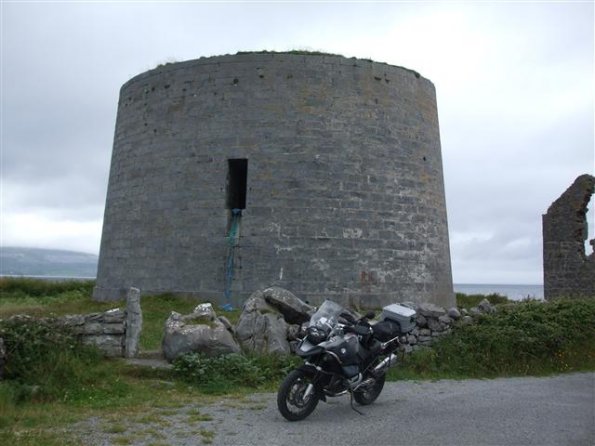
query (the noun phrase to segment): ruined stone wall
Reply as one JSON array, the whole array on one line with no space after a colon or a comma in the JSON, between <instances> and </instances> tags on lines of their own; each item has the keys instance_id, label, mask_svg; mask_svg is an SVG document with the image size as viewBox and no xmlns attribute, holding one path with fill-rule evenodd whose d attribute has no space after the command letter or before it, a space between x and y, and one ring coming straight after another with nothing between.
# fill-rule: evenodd
<instances>
[{"instance_id":1,"label":"ruined stone wall","mask_svg":"<svg viewBox=\"0 0 595 446\"><path fill-rule=\"evenodd\" d=\"M544 272L544 298L549 299L560 297L589 296L595 297L595 254L586 255L584 242L588 239L587 206L591 197L595 192L595 177L588 175L582 175L549 207L547 212L543 217L543 250ZM591 246L595 244L594 238L591 242Z\"/></svg>"},{"instance_id":2,"label":"ruined stone wall","mask_svg":"<svg viewBox=\"0 0 595 446\"><path fill-rule=\"evenodd\" d=\"M121 89L95 294L96 299L113 299L131 285L149 293L169 292L198 295L218 303L232 298L236 305L257 289L275 285L290 289L298 296L315 303L327 297L348 303L375 307L400 300L429 301L448 307L454 303L436 99L434 85L413 71L389 65L335 56L275 54L249 54L207 58L162 66L131 79ZM242 208L234 218L231 207Z\"/></svg>"},{"instance_id":3,"label":"ruined stone wall","mask_svg":"<svg viewBox=\"0 0 595 446\"><path fill-rule=\"evenodd\" d=\"M98 347L108 357L135 357L139 351L139 341L142 328L142 313L140 305L140 290L132 288L127 293L125 309L117 308L103 312L87 314L69 315L58 318L61 323L72 329L74 333L81 337L82 342Z\"/></svg>"}]
</instances>

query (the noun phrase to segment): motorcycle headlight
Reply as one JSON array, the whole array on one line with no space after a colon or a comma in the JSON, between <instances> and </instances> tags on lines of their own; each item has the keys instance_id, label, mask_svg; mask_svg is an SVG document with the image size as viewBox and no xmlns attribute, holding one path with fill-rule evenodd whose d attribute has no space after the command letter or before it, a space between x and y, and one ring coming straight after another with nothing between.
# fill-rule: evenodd
<instances>
[{"instance_id":1,"label":"motorcycle headlight","mask_svg":"<svg viewBox=\"0 0 595 446\"><path fill-rule=\"evenodd\" d=\"M308 326L306 339L310 342L315 345L317 345L325 340L327 335L324 331L319 328L315 326L311 326L313 327L309 327Z\"/></svg>"}]
</instances>

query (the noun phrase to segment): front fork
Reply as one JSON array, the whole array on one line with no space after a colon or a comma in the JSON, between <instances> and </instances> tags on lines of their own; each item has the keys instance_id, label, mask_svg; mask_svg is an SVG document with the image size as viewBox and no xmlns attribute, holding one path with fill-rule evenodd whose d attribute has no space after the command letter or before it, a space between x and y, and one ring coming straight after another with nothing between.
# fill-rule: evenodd
<instances>
[{"instance_id":1,"label":"front fork","mask_svg":"<svg viewBox=\"0 0 595 446\"><path fill-rule=\"evenodd\" d=\"M315 387L314 384L310 383L309 383L304 393L303 397L304 401L308 400L309 398L314 392Z\"/></svg>"}]
</instances>

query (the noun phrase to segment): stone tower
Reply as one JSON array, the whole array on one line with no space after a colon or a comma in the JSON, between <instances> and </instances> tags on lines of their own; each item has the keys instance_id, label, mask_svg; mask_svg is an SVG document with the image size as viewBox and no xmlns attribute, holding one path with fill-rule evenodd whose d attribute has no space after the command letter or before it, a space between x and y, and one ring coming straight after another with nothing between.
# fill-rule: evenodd
<instances>
[{"instance_id":1,"label":"stone tower","mask_svg":"<svg viewBox=\"0 0 595 446\"><path fill-rule=\"evenodd\" d=\"M433 84L412 70L365 60L326 55L270 53L253 53L206 58L161 66L133 78L121 88L104 221L95 299L117 299L128 286L138 287L145 293L167 292L198 295L218 303L239 303L255 290L276 284L315 304L326 298L372 308L398 301L432 302L446 306L454 304L436 96Z\"/></svg>"}]
</instances>

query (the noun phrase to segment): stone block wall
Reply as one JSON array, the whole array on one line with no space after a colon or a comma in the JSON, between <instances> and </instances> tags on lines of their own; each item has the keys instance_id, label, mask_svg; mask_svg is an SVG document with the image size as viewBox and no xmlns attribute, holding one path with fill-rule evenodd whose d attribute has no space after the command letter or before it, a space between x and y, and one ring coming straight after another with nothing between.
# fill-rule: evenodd
<instances>
[{"instance_id":1,"label":"stone block wall","mask_svg":"<svg viewBox=\"0 0 595 446\"><path fill-rule=\"evenodd\" d=\"M327 298L362 307L378 307L396 300L432 302L448 307L454 304L435 86L414 71L395 66L336 56L280 54L247 54L206 58L162 66L133 78L121 88L105 213L95 299L116 299L131 285L150 293L169 292L196 295L220 304L230 297L237 306L256 290L275 285L290 289L302 298L316 304ZM241 215L234 221L231 207L240 207Z\"/></svg>"},{"instance_id":2,"label":"stone block wall","mask_svg":"<svg viewBox=\"0 0 595 446\"><path fill-rule=\"evenodd\" d=\"M588 175L583 175L578 177L570 187L548 208L547 212L543 217L543 250L544 284L544 298L549 299L560 297L589 296L595 297L595 253L587 255L585 249L585 242L588 238L588 227L586 217L588 203L595 191L595 177ZM595 238L589 242L595 247Z\"/></svg>"},{"instance_id":3,"label":"stone block wall","mask_svg":"<svg viewBox=\"0 0 595 446\"><path fill-rule=\"evenodd\" d=\"M78 315L69 315L58 318L64 325L71 328L75 334L79 335L84 343L97 346L108 357L133 357L138 354L140 334L142 329L142 313L140 303L140 290L131 287L126 294L126 309L115 308L104 312Z\"/></svg>"},{"instance_id":4,"label":"stone block wall","mask_svg":"<svg viewBox=\"0 0 595 446\"><path fill-rule=\"evenodd\" d=\"M58 319L66 326L71 328L75 334L81 337L82 341L87 344L91 344L97 346L106 356L115 357L120 357L124 356L124 351L126 332L126 313L120 309L114 309L101 313L95 313L83 315L70 315Z\"/></svg>"}]
</instances>

